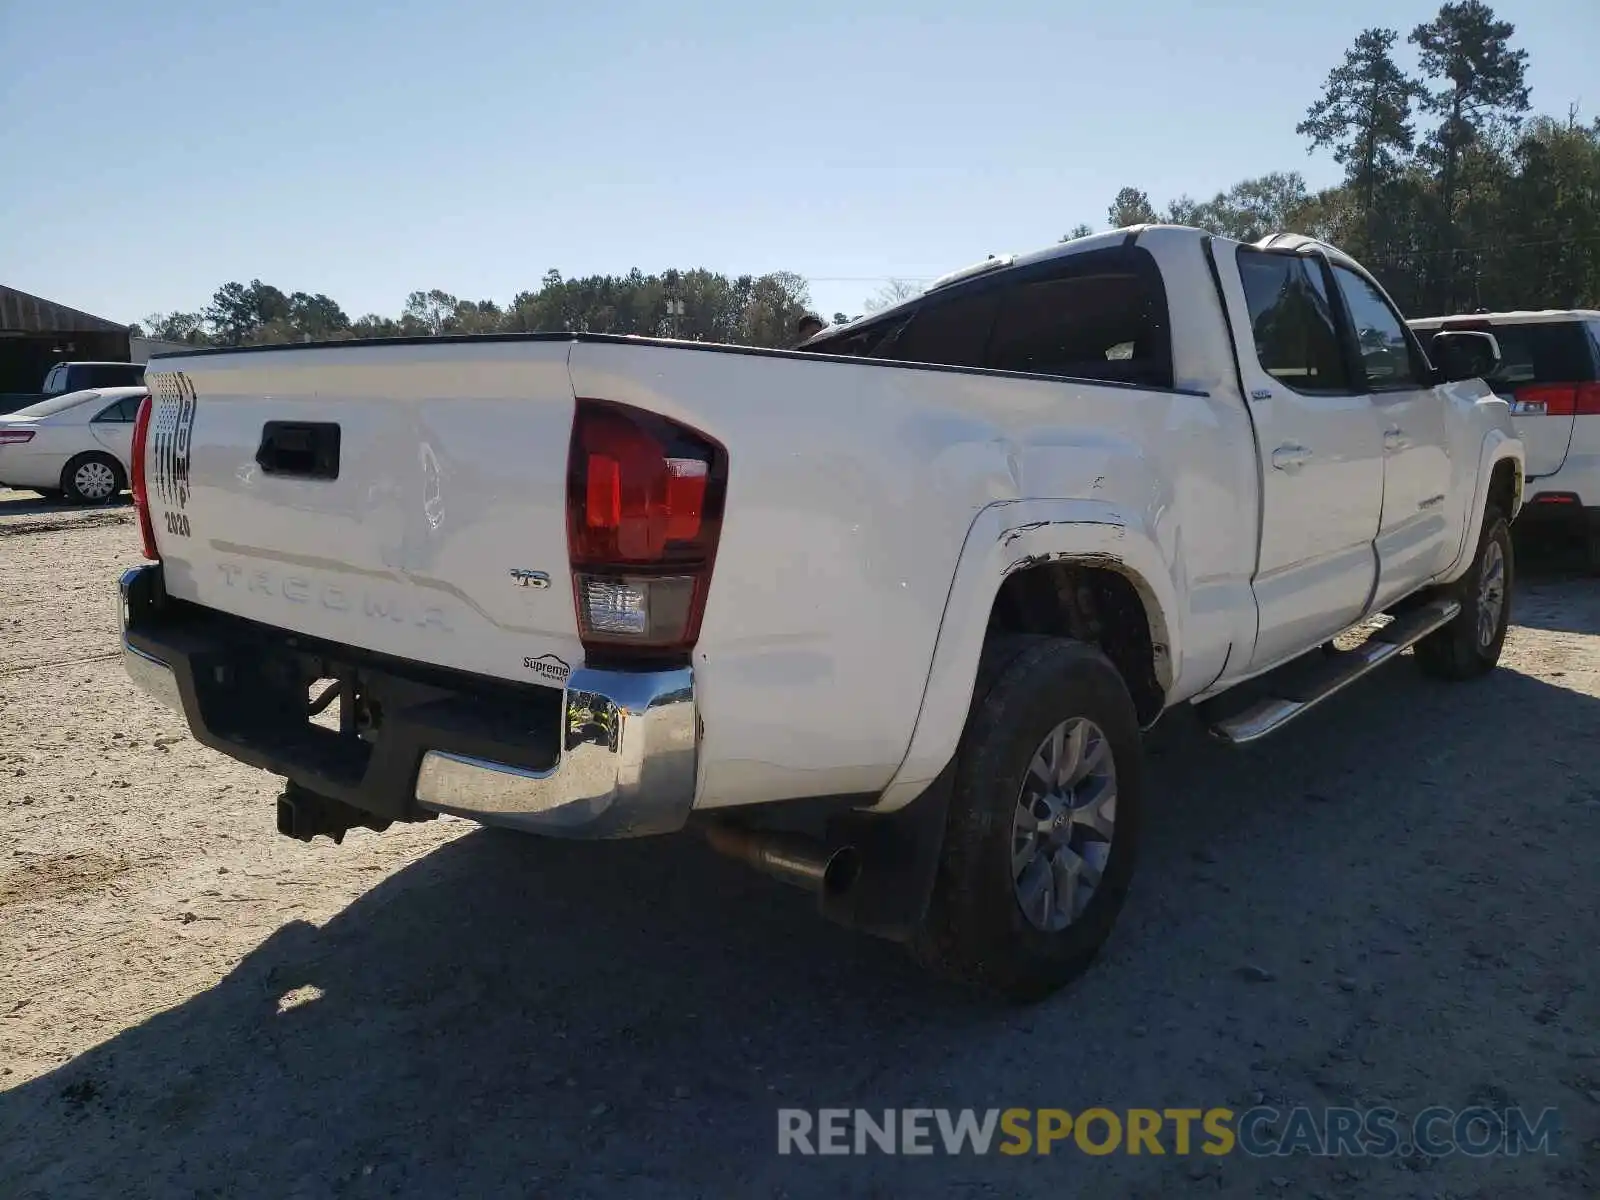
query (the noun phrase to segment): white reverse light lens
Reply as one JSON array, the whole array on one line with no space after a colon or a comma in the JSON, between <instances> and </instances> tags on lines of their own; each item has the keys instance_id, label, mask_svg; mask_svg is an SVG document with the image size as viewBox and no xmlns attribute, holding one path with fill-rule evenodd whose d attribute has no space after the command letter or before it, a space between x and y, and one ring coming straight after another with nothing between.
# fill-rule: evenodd
<instances>
[{"instance_id":1,"label":"white reverse light lens","mask_svg":"<svg viewBox=\"0 0 1600 1200\"><path fill-rule=\"evenodd\" d=\"M648 597L644 588L634 581L583 577L581 583L585 623L590 631L603 634L643 636L649 629Z\"/></svg>"},{"instance_id":2,"label":"white reverse light lens","mask_svg":"<svg viewBox=\"0 0 1600 1200\"><path fill-rule=\"evenodd\" d=\"M682 638L695 581L689 576L648 577L611 577L580 574L578 580L580 618L584 633L648 644L666 644Z\"/></svg>"}]
</instances>

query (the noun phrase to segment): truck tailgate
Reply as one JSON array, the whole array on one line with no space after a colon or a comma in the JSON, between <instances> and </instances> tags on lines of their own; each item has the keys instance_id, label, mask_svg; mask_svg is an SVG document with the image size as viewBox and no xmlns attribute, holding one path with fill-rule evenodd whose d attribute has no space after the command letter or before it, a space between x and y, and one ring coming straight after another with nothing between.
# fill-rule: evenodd
<instances>
[{"instance_id":1,"label":"truck tailgate","mask_svg":"<svg viewBox=\"0 0 1600 1200\"><path fill-rule=\"evenodd\" d=\"M413 660L522 682L560 685L581 655L567 567L565 478L574 400L567 364L570 340L453 343L443 342L204 353L154 360L147 375L153 403L146 453L150 513L170 595L273 626Z\"/></svg>"}]
</instances>

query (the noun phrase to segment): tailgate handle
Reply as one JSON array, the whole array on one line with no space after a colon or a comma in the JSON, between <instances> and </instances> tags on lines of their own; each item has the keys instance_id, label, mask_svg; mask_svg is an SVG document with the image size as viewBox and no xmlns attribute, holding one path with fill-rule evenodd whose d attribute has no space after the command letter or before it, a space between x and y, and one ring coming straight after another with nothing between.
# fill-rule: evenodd
<instances>
[{"instance_id":1,"label":"tailgate handle","mask_svg":"<svg viewBox=\"0 0 1600 1200\"><path fill-rule=\"evenodd\" d=\"M270 421L265 423L255 460L265 474L308 479L337 479L339 472L340 442L340 426L336 423Z\"/></svg>"}]
</instances>

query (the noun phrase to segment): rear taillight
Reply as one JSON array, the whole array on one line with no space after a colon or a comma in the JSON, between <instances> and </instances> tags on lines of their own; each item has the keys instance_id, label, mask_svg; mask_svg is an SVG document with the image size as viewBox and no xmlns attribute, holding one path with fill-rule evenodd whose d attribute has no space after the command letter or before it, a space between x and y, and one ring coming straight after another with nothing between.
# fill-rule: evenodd
<instances>
[{"instance_id":1,"label":"rear taillight","mask_svg":"<svg viewBox=\"0 0 1600 1200\"><path fill-rule=\"evenodd\" d=\"M153 401L152 395L146 394L141 401L136 415L132 436L130 486L139 526L144 556L152 560L159 560L148 503L146 479L146 448Z\"/></svg>"},{"instance_id":2,"label":"rear taillight","mask_svg":"<svg viewBox=\"0 0 1600 1200\"><path fill-rule=\"evenodd\" d=\"M658 415L604 401L579 399L576 406L568 466L567 511L569 555L580 636L586 650L606 654L637 652L654 655L687 653L697 641L719 536L727 478L727 455L722 446L705 435Z\"/></svg>"},{"instance_id":3,"label":"rear taillight","mask_svg":"<svg viewBox=\"0 0 1600 1200\"><path fill-rule=\"evenodd\" d=\"M1514 396L1519 414L1557 416L1600 415L1600 383L1550 383L1526 386L1516 390Z\"/></svg>"},{"instance_id":4,"label":"rear taillight","mask_svg":"<svg viewBox=\"0 0 1600 1200\"><path fill-rule=\"evenodd\" d=\"M0 445L26 443L34 438L34 430L0 430Z\"/></svg>"}]
</instances>

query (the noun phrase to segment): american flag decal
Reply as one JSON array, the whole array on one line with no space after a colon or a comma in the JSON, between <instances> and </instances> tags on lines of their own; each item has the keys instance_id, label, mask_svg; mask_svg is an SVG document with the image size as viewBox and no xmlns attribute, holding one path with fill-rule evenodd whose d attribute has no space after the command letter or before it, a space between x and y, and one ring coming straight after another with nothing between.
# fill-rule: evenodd
<instances>
[{"instance_id":1,"label":"american flag decal","mask_svg":"<svg viewBox=\"0 0 1600 1200\"><path fill-rule=\"evenodd\" d=\"M147 380L154 406L148 438L147 467L151 490L166 508L185 509L190 495L191 436L197 405L197 396L192 381L182 372L165 372L150 376Z\"/></svg>"}]
</instances>

